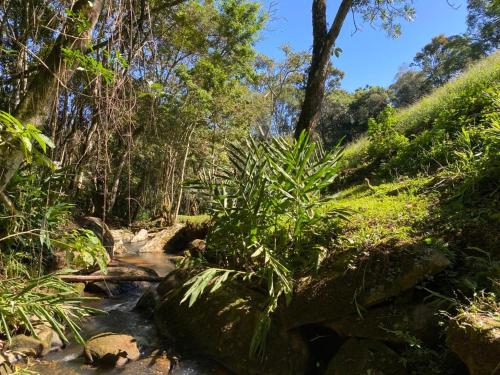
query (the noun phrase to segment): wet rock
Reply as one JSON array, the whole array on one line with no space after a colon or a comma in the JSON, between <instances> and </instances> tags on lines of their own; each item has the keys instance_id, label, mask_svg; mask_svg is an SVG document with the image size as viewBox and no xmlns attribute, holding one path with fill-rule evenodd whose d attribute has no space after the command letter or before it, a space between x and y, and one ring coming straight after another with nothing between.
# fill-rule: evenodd
<instances>
[{"instance_id":1,"label":"wet rock","mask_svg":"<svg viewBox=\"0 0 500 375\"><path fill-rule=\"evenodd\" d=\"M64 344L58 333L46 322L35 324L34 328L37 337L43 344L43 350L41 355L44 356L50 352L59 350L63 348Z\"/></svg>"},{"instance_id":2,"label":"wet rock","mask_svg":"<svg viewBox=\"0 0 500 375\"><path fill-rule=\"evenodd\" d=\"M81 217L76 220L77 224L83 228L87 229L91 231L100 239L102 244L106 249L108 253L111 257L113 256L114 240L111 232L108 227L101 219L94 217Z\"/></svg>"},{"instance_id":3,"label":"wet rock","mask_svg":"<svg viewBox=\"0 0 500 375\"><path fill-rule=\"evenodd\" d=\"M179 304L184 293L174 291L165 295L155 312L155 321L161 333L175 340L181 346L195 350L214 359L230 370L240 375L253 374L303 374L307 363L308 355L307 348L298 334L290 332L283 328L277 316L271 325L271 330L268 335L267 352L262 362L257 359L250 359L248 354L252 337L257 323L261 320L260 310L266 298L262 294L239 285L228 284L207 296L202 296L190 309L187 303Z\"/></svg>"},{"instance_id":4,"label":"wet rock","mask_svg":"<svg viewBox=\"0 0 500 375\"><path fill-rule=\"evenodd\" d=\"M126 366L119 374L126 375L151 374L155 374L162 375L171 373L175 366L175 361L171 360L168 356L164 355L156 355L140 359Z\"/></svg>"},{"instance_id":5,"label":"wet rock","mask_svg":"<svg viewBox=\"0 0 500 375\"><path fill-rule=\"evenodd\" d=\"M135 307L135 310L147 313L153 313L156 307L159 302L160 298L158 293L156 287L151 287L146 290L137 303Z\"/></svg>"},{"instance_id":6,"label":"wet rock","mask_svg":"<svg viewBox=\"0 0 500 375\"><path fill-rule=\"evenodd\" d=\"M14 336L8 346L8 350L15 352L19 352L27 356L34 357L38 357L42 356L44 352L48 352L48 343L34 337L21 334Z\"/></svg>"},{"instance_id":7,"label":"wet rock","mask_svg":"<svg viewBox=\"0 0 500 375\"><path fill-rule=\"evenodd\" d=\"M121 367L129 361L134 361L140 358L140 353L136 341L132 336L110 333L103 333L93 337L86 342L84 349L84 356L88 362L94 365L105 367Z\"/></svg>"},{"instance_id":8,"label":"wet rock","mask_svg":"<svg viewBox=\"0 0 500 375\"><path fill-rule=\"evenodd\" d=\"M138 233L137 232L131 240L130 243L144 242L148 240L148 231L145 229L141 229Z\"/></svg>"},{"instance_id":9,"label":"wet rock","mask_svg":"<svg viewBox=\"0 0 500 375\"><path fill-rule=\"evenodd\" d=\"M130 244L134 235L132 232L126 229L117 229L113 230L110 230L114 240L114 255L125 255L128 251L126 244Z\"/></svg>"},{"instance_id":10,"label":"wet rock","mask_svg":"<svg viewBox=\"0 0 500 375\"><path fill-rule=\"evenodd\" d=\"M157 292L160 298L164 297L168 293L180 287L188 278L189 274L187 270L180 269L176 269L168 274L160 283L157 288Z\"/></svg>"},{"instance_id":11,"label":"wet rock","mask_svg":"<svg viewBox=\"0 0 500 375\"><path fill-rule=\"evenodd\" d=\"M427 344L432 345L439 339L439 318L437 314L440 307L439 303L432 304L392 305L370 309L362 314L353 314L331 321L327 321L321 324L331 329L343 337L350 337L363 338L395 343L408 343L408 340L415 338Z\"/></svg>"},{"instance_id":12,"label":"wet rock","mask_svg":"<svg viewBox=\"0 0 500 375\"><path fill-rule=\"evenodd\" d=\"M319 275L299 280L294 297L287 311L288 327L295 328L307 324L319 323L339 319L347 315L355 313L361 309L376 305L398 295L448 267L450 263L443 253L435 249L414 247L415 248L392 248L386 252L376 251L367 255L365 259L358 260L354 267L348 267L344 258L337 264L325 268Z\"/></svg>"},{"instance_id":13,"label":"wet rock","mask_svg":"<svg viewBox=\"0 0 500 375\"><path fill-rule=\"evenodd\" d=\"M459 317L450 321L447 340L448 345L461 359L467 366L471 375L491 375L500 373L500 322L492 316L488 316L484 314L465 313Z\"/></svg>"},{"instance_id":14,"label":"wet rock","mask_svg":"<svg viewBox=\"0 0 500 375\"><path fill-rule=\"evenodd\" d=\"M106 294L111 296L115 296L129 291L132 289L146 289L150 287L151 283L147 282L133 281L135 282L126 281L128 282L118 281L101 281L97 282L88 283L86 287L87 291ZM118 266L110 267L108 269L107 275L112 276L153 276L158 277L158 274L154 270L144 267L123 264ZM92 275L104 275L100 270L91 274Z\"/></svg>"},{"instance_id":15,"label":"wet rock","mask_svg":"<svg viewBox=\"0 0 500 375\"><path fill-rule=\"evenodd\" d=\"M159 232L141 248L140 248L139 252L144 253L160 253L164 252L165 247L170 240L175 237L176 234L184 228L184 224L176 224L172 226Z\"/></svg>"},{"instance_id":16,"label":"wet rock","mask_svg":"<svg viewBox=\"0 0 500 375\"><path fill-rule=\"evenodd\" d=\"M398 355L392 350L383 344L373 340L349 339L342 346L329 364L325 375L402 375L407 373L400 363Z\"/></svg>"}]
</instances>

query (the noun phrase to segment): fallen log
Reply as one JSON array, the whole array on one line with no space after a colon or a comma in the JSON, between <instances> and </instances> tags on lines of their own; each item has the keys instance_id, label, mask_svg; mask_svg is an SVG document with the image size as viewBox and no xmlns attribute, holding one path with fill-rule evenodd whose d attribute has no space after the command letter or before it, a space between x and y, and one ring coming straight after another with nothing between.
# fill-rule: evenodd
<instances>
[{"instance_id":1,"label":"fallen log","mask_svg":"<svg viewBox=\"0 0 500 375\"><path fill-rule=\"evenodd\" d=\"M137 282L141 281L146 282L159 282L163 279L157 276L139 275L60 275L59 277L64 281L72 283L91 282L107 281L112 282Z\"/></svg>"}]
</instances>

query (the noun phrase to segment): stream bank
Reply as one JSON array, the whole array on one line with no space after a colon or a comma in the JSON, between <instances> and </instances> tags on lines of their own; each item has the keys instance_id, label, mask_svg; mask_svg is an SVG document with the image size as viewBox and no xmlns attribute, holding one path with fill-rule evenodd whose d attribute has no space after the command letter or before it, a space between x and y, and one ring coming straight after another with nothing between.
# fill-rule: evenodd
<instances>
[{"instance_id":1,"label":"stream bank","mask_svg":"<svg viewBox=\"0 0 500 375\"><path fill-rule=\"evenodd\" d=\"M104 311L104 314L92 316L84 319L80 324L82 331L82 337L87 340L96 335L107 332L129 335L135 339L140 352L140 358L136 361L129 361L125 366L117 368L99 368L87 364L82 354L85 349L82 345L72 342L59 351L55 351L40 359L30 361L29 370L44 374L58 375L95 374L143 374L147 375L160 374L193 375L226 374L228 373L213 362L191 352L179 353L170 341L160 336L152 318L151 312L135 308L138 302L147 290L156 288L158 283L136 282L107 283L97 282L88 284L86 290L100 291L104 293L84 292L87 296L100 298L94 301L88 302L90 306ZM140 251L147 241L125 242L123 254L115 257L109 268L110 275L117 269L123 270L128 268L133 272L146 270L159 276L164 277L176 268L172 260L177 257L168 255L163 252L147 253Z\"/></svg>"}]
</instances>

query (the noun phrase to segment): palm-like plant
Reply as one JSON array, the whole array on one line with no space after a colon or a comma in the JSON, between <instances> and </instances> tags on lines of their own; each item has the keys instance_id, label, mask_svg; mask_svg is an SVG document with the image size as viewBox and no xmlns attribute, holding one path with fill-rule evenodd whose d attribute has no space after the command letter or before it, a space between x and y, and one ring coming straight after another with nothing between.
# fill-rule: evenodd
<instances>
[{"instance_id":1,"label":"palm-like plant","mask_svg":"<svg viewBox=\"0 0 500 375\"><path fill-rule=\"evenodd\" d=\"M327 212L321 209L330 198L321 193L332 184L338 173L341 153L338 147L327 153L319 143L311 142L307 134L303 133L298 140L275 138L268 142L257 142L251 138L238 145L232 145L228 149L230 163L229 167L220 167L215 175L207 176L196 187L211 196L211 214L215 223L208 237L209 252L217 258L217 267L206 268L187 282L188 289L182 302L188 301L191 306L204 291L210 287L210 292L217 290L228 279L241 278L245 280L251 279L266 287L267 302L253 336L250 355L263 355L265 348L266 337L271 321L271 314L276 310L281 299L289 302L292 296L294 279L308 271L318 268L324 256L323 248L307 243L326 216L347 217L348 211L341 209L333 209Z\"/></svg>"},{"instance_id":2,"label":"palm-like plant","mask_svg":"<svg viewBox=\"0 0 500 375\"><path fill-rule=\"evenodd\" d=\"M94 298L81 297L73 286L60 279L57 274L50 274L44 276L26 279L18 277L0 280L0 335L4 335L10 340L12 334L20 329L29 331L32 335L36 335L34 320L46 322L55 330L64 341L68 341L64 331L67 326L78 342L83 343L84 341L80 334L80 328L76 322L88 314L96 313L101 311L83 305L83 301Z\"/></svg>"}]
</instances>

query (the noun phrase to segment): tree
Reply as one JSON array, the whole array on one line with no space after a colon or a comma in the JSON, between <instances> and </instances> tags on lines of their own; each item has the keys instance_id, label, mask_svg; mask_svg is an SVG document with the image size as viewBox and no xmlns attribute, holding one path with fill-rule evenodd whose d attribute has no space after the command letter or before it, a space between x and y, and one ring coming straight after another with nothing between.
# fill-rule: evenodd
<instances>
[{"instance_id":1,"label":"tree","mask_svg":"<svg viewBox=\"0 0 500 375\"><path fill-rule=\"evenodd\" d=\"M472 43L469 37L462 35L456 35L448 37L442 34L432 38L431 42L424 46L420 52L416 54L413 65L420 68L430 86L434 88L442 85L457 75L471 63L484 55L482 49L476 44Z\"/></svg>"},{"instance_id":2,"label":"tree","mask_svg":"<svg viewBox=\"0 0 500 375\"><path fill-rule=\"evenodd\" d=\"M336 144L340 141L350 141L368 130L368 120L379 115L389 103L389 92L384 88L376 86L369 86L357 89L352 95L342 90L334 90L327 96L323 110L322 119L318 127L321 135L326 144L332 146Z\"/></svg>"},{"instance_id":3,"label":"tree","mask_svg":"<svg viewBox=\"0 0 500 375\"><path fill-rule=\"evenodd\" d=\"M80 51L86 48L105 2L105 0L96 0L92 2L85 0L78 0L69 11L65 26L52 48L43 62L38 72L33 78L24 96L13 113L23 124L30 123L39 128L43 126L45 117L49 111L50 106L56 98L55 94L60 83L65 84L73 73L73 66L65 62L64 50ZM5 148L0 156L0 161L2 168L0 175L0 194L4 191L5 187L19 167L23 160L23 152L18 148Z\"/></svg>"},{"instance_id":4,"label":"tree","mask_svg":"<svg viewBox=\"0 0 500 375\"><path fill-rule=\"evenodd\" d=\"M403 17L409 20L413 19L414 9L409 5L412 1L406 0L343 0L340 4L330 28L328 28L327 17L327 0L313 0L312 7L313 43L311 62L309 69L303 104L295 132L295 137L298 138L303 131L310 131L315 128L320 119L321 107L325 93L325 82L332 52L339 56L340 49L334 47L348 13L353 12L361 15L365 21L375 24L379 21L381 27L394 36L398 36L401 31L400 25L396 22L399 17Z\"/></svg>"},{"instance_id":5,"label":"tree","mask_svg":"<svg viewBox=\"0 0 500 375\"><path fill-rule=\"evenodd\" d=\"M396 107L404 107L413 104L429 91L429 86L424 75L421 71L409 70L402 70L396 75L395 82L389 87L392 104Z\"/></svg>"},{"instance_id":6,"label":"tree","mask_svg":"<svg viewBox=\"0 0 500 375\"><path fill-rule=\"evenodd\" d=\"M467 10L468 8L467 22L468 28L467 33L475 43L478 43L481 47L484 53L492 52L500 47L500 0L468 0Z\"/></svg>"},{"instance_id":7,"label":"tree","mask_svg":"<svg viewBox=\"0 0 500 375\"><path fill-rule=\"evenodd\" d=\"M283 60L278 62L271 59L265 56L259 56L256 67L258 72L257 83L257 91L264 95L266 108L263 112L263 117L259 125L265 136L270 135L281 135L292 133L300 112L301 105L303 100L303 91L307 78L307 70L311 55L306 52L293 52L289 46L283 46L282 49L284 56ZM326 85L329 91L338 88L343 77L343 73L329 64L326 79Z\"/></svg>"}]
</instances>

